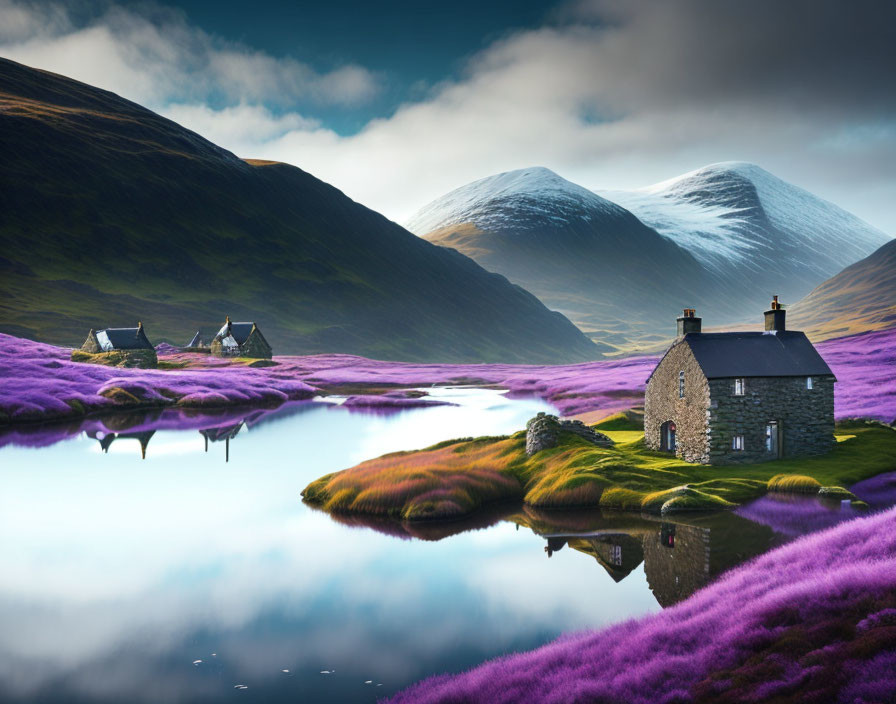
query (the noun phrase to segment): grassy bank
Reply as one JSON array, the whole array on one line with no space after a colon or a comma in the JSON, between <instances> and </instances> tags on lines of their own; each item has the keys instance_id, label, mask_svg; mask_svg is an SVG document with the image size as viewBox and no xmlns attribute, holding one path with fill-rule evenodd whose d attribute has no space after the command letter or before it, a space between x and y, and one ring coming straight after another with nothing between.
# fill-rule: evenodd
<instances>
[{"instance_id":1,"label":"grassy bank","mask_svg":"<svg viewBox=\"0 0 896 704\"><path fill-rule=\"evenodd\" d=\"M843 487L896 467L896 430L877 424L850 422L837 425L835 446L829 454L819 457L781 460L753 465L714 467L691 464L645 448L640 429L618 417L612 417L594 426L617 442L613 448L598 448L571 434L564 434L557 447L526 456L524 431L510 436L452 440L418 451L393 453L320 478L307 486L302 495L306 501L331 512L389 516L406 520L458 518L494 501L520 499L530 506L545 508L599 507L655 513L728 508L760 496L769 490L794 489L815 494L823 487ZM833 499L851 498L850 494L830 489L826 493Z\"/></svg>"}]
</instances>

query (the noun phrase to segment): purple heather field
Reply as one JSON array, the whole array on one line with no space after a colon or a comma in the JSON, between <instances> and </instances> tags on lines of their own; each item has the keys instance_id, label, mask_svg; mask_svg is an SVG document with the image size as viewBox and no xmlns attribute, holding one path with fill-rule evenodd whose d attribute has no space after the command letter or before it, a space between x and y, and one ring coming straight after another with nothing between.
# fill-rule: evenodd
<instances>
[{"instance_id":1,"label":"purple heather field","mask_svg":"<svg viewBox=\"0 0 896 704\"><path fill-rule=\"evenodd\" d=\"M125 369L70 362L67 349L0 334L0 417L9 421L72 418L91 411L170 405L188 409L224 407L238 405L276 405L288 400L308 399L322 389L337 393L340 386L363 384L377 386L421 386L455 384L497 385L509 389L512 395L536 395L552 403L565 415L596 411L608 414L640 404L646 379L658 359L654 357L637 357L572 365L544 366L485 364L423 364L377 361L349 355L335 354L275 358L277 366L253 368L200 354L179 353L168 345L159 347L160 360L175 364L186 363L188 368L151 370ZM821 343L817 347L837 376L836 417L868 417L889 422L896 418L896 329L854 335ZM379 406L399 407L427 405L427 400L390 393L380 396L354 394L349 405L358 407Z\"/></svg>"},{"instance_id":2,"label":"purple heather field","mask_svg":"<svg viewBox=\"0 0 896 704\"><path fill-rule=\"evenodd\" d=\"M896 701L896 517L896 509L854 520L795 541L733 570L683 603L646 618L626 622L601 631L572 634L539 649L494 660L462 674L436 676L413 686L391 699L396 704L450 702L620 702L640 703L797 701L866 704Z\"/></svg>"}]
</instances>

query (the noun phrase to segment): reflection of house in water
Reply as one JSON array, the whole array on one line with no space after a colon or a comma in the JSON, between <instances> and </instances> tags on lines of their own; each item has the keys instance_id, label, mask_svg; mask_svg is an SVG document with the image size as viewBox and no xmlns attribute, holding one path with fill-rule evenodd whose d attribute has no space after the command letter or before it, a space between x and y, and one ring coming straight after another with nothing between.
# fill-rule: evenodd
<instances>
[{"instance_id":1,"label":"reflection of house in water","mask_svg":"<svg viewBox=\"0 0 896 704\"><path fill-rule=\"evenodd\" d=\"M667 606L684 599L708 582L712 575L710 562L712 543L712 532L709 527L662 523L658 530L646 536L643 542L645 558L645 573L647 581L657 600L663 606Z\"/></svg>"},{"instance_id":2,"label":"reflection of house in water","mask_svg":"<svg viewBox=\"0 0 896 704\"><path fill-rule=\"evenodd\" d=\"M116 440L132 439L136 439L140 444L142 460L146 458L146 452L149 441L154 434L155 430L133 433L104 433L97 431L91 431L87 432L87 436L98 441L104 453L108 453L109 448Z\"/></svg>"},{"instance_id":3,"label":"reflection of house in water","mask_svg":"<svg viewBox=\"0 0 896 704\"><path fill-rule=\"evenodd\" d=\"M229 462L229 443L239 432L244 424L244 420L232 425L199 430L200 434L205 438L205 452L208 452L208 443L224 441L225 445L225 462Z\"/></svg>"},{"instance_id":4,"label":"reflection of house in water","mask_svg":"<svg viewBox=\"0 0 896 704\"><path fill-rule=\"evenodd\" d=\"M650 517L615 519L600 518L592 530L548 532L543 525L538 532L547 542L545 549L548 557L566 546L593 557L616 582L623 580L643 562L646 581L660 605L666 607L686 598L722 572L770 548L776 539L771 530L728 512L722 514L690 518L675 523Z\"/></svg>"},{"instance_id":5,"label":"reflection of house in water","mask_svg":"<svg viewBox=\"0 0 896 704\"><path fill-rule=\"evenodd\" d=\"M608 530L584 534L572 534L544 535L547 541L545 551L549 558L567 544L573 549L591 556L603 567L615 582L619 582L640 565L644 558L640 535L633 535L625 532Z\"/></svg>"}]
</instances>

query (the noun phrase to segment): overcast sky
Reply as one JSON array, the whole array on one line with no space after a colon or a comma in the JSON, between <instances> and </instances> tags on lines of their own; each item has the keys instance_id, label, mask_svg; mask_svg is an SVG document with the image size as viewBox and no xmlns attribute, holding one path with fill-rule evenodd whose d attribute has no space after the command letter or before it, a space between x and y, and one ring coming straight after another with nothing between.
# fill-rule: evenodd
<instances>
[{"instance_id":1,"label":"overcast sky","mask_svg":"<svg viewBox=\"0 0 896 704\"><path fill-rule=\"evenodd\" d=\"M0 56L77 78L146 105L242 156L280 160L295 164L344 190L350 196L401 222L428 201L459 185L494 173L534 165L546 166L589 188L608 189L644 186L717 161L749 160L848 209L889 234L896 236L896 2L788 0L585 0L555 4L505 0L459 0L429 9L419 2L325 2L190 0L169 3L0 0Z\"/></svg>"}]
</instances>

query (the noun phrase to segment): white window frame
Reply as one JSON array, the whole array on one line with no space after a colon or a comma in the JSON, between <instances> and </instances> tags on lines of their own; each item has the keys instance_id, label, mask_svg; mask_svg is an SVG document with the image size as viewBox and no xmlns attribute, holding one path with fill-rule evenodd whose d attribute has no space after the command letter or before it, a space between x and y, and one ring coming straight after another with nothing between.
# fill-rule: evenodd
<instances>
[{"instance_id":1,"label":"white window frame","mask_svg":"<svg viewBox=\"0 0 896 704\"><path fill-rule=\"evenodd\" d=\"M811 376L807 376L806 379L806 389L809 390L813 390L814 386L813 377Z\"/></svg>"},{"instance_id":2,"label":"white window frame","mask_svg":"<svg viewBox=\"0 0 896 704\"><path fill-rule=\"evenodd\" d=\"M734 378L734 396L745 396L745 378Z\"/></svg>"},{"instance_id":3,"label":"white window frame","mask_svg":"<svg viewBox=\"0 0 896 704\"><path fill-rule=\"evenodd\" d=\"M743 451L745 443L744 442L744 435L740 434L733 436L732 441L732 450L737 451Z\"/></svg>"},{"instance_id":4,"label":"white window frame","mask_svg":"<svg viewBox=\"0 0 896 704\"><path fill-rule=\"evenodd\" d=\"M678 398L685 398L685 378L684 371L680 371L678 377Z\"/></svg>"}]
</instances>

